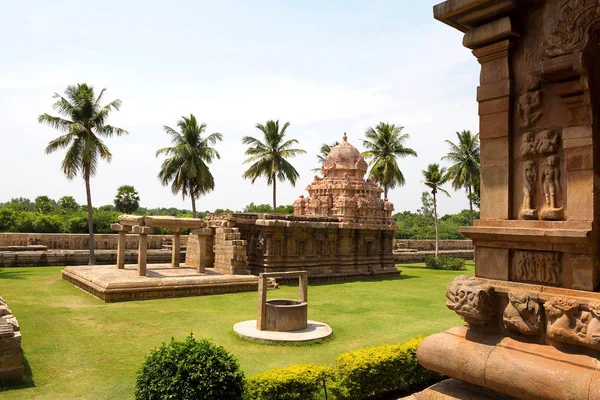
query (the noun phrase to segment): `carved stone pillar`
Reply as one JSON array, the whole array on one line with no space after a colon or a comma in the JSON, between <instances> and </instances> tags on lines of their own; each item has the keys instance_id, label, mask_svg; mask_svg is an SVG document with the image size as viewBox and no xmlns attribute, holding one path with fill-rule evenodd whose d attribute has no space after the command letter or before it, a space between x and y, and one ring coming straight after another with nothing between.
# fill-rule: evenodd
<instances>
[{"instance_id":1,"label":"carved stone pillar","mask_svg":"<svg viewBox=\"0 0 600 400\"><path fill-rule=\"evenodd\" d=\"M596 121L600 118L600 4L597 0L449 0L434 7L435 18L466 33L462 44L472 49L481 65L481 85L478 90L481 148L481 220L460 231L474 241L476 256L475 278L460 276L448 285L446 306L463 318L467 325L428 337L421 343L417 356L421 365L456 379L413 396L412 400L498 398L499 392L517 399L600 399L600 344L600 278L598 258L600 247L600 204L598 192L600 129ZM457 385L460 380L475 386Z\"/></svg>"}]
</instances>

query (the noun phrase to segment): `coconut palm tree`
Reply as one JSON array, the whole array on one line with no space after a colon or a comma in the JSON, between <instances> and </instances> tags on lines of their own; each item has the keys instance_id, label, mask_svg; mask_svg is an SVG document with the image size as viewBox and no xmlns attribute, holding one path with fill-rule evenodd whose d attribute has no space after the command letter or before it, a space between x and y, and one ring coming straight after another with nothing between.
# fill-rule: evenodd
<instances>
[{"instance_id":1,"label":"coconut palm tree","mask_svg":"<svg viewBox=\"0 0 600 400\"><path fill-rule=\"evenodd\" d=\"M156 156L164 155L169 156L163 162L158 176L164 186L171 184L171 189L173 194L181 193L183 198L190 197L192 204L192 216L196 219L196 201L201 195L206 194L214 189L214 179L208 166L215 158L220 159L220 155L212 146L223 139L222 134L216 132L203 138L206 128L206 123L198 124L196 117L192 114L188 117L183 116L177 123L180 133L168 126L163 126L164 130L171 138L172 147L167 147L157 150Z\"/></svg>"},{"instance_id":2,"label":"coconut palm tree","mask_svg":"<svg viewBox=\"0 0 600 400\"><path fill-rule=\"evenodd\" d=\"M248 157L243 164L253 163L244 173L243 178L250 179L253 184L258 177L266 177L268 185L273 185L273 212L277 213L276 198L276 184L277 180L282 181L289 180L293 187L299 177L297 170L285 159L306 153L303 149L290 148L299 142L295 139L286 139L286 130L291 124L287 121L280 130L279 121L268 120L265 124L257 124L256 128L262 132L263 136L263 141L250 136L245 136L242 140L243 144L248 145L245 153Z\"/></svg>"},{"instance_id":3,"label":"coconut palm tree","mask_svg":"<svg viewBox=\"0 0 600 400\"><path fill-rule=\"evenodd\" d=\"M446 143L450 146L450 150L447 155L442 158L450 161L452 164L448 169L448 173L454 190L466 189L470 207L471 226L473 224L474 214L473 208L474 190L478 187L480 176L480 155L479 134L473 134L468 130L456 133L458 140L456 144L446 139Z\"/></svg>"},{"instance_id":4,"label":"coconut palm tree","mask_svg":"<svg viewBox=\"0 0 600 400\"><path fill-rule=\"evenodd\" d=\"M336 141L330 144L323 143L320 148L319 153L317 156L319 167L312 170L314 172L320 172L324 163L332 148L336 147L339 143L340 142Z\"/></svg>"},{"instance_id":5,"label":"coconut palm tree","mask_svg":"<svg viewBox=\"0 0 600 400\"><path fill-rule=\"evenodd\" d=\"M441 167L437 164L428 164L427 170L423 170L422 172L424 179L423 183L430 188L433 199L433 206L435 226L435 257L438 258L439 238L438 224L437 203L437 195L438 191L443 193L450 197L449 193L440 187L449 180L446 168Z\"/></svg>"},{"instance_id":6,"label":"coconut palm tree","mask_svg":"<svg viewBox=\"0 0 600 400\"><path fill-rule=\"evenodd\" d=\"M389 189L393 189L397 186L403 186L405 183L405 178L397 163L397 158L403 158L409 156L417 156L416 151L410 148L405 147L404 144L409 137L409 134L402 134L403 127L388 123L380 122L375 128L369 127L365 133L367 140L362 140L363 146L368 150L361 154L368 161L371 168L370 173L370 177L384 188L384 196L387 201Z\"/></svg>"},{"instance_id":7,"label":"coconut palm tree","mask_svg":"<svg viewBox=\"0 0 600 400\"><path fill-rule=\"evenodd\" d=\"M103 106L101 102L106 89L102 89L96 98L93 86L84 83L68 86L63 96L55 93L53 97L56 101L52 108L64 117L52 116L46 113L42 114L38 117L38 122L48 125L64 133L64 134L49 142L45 150L48 155L60 149L67 149L66 153L60 168L70 181L81 172L85 181L87 202L89 238L88 242L90 254L89 259L89 265L95 265L93 226L93 213L90 183L90 178L96 174L99 160L111 161L112 155L101 139L103 137L119 136L129 134L125 130L105 124L111 111L120 109L121 101L117 99Z\"/></svg>"}]
</instances>

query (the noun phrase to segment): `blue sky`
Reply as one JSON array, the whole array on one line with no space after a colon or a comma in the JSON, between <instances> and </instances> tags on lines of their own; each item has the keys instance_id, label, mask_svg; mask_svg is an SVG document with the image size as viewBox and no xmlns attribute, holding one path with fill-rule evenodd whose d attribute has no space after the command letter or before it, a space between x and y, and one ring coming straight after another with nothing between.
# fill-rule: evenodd
<instances>
[{"instance_id":1,"label":"blue sky","mask_svg":"<svg viewBox=\"0 0 600 400\"><path fill-rule=\"evenodd\" d=\"M44 147L58 133L36 122L38 114L51 111L53 92L63 92L67 85L82 82L107 89L105 100L122 99L123 107L108 122L131 132L129 136L105 140L113 154L112 164L102 163L92 185L94 206L111 203L118 186L131 183L139 191L143 206L191 208L190 202L174 195L155 178L161 165L154 152L170 143L161 126L175 126L180 116L192 113L207 124L207 132L221 132L226 139L216 146L222 157L210 167L216 180L215 191L199 200L198 209L230 208L240 209L250 202L271 203L271 191L264 180L253 184L242 179L243 136L259 134L254 125L272 118L291 122L290 133L308 153L292 160L302 177L295 188L288 183L278 185L278 204L291 204L312 180L316 154L321 143L339 140L346 131L350 141L361 150L360 140L366 128L384 120L403 126L410 137L407 144L418 152L419 157L399 161L408 184L391 192L390 197L398 210L415 210L420 207L421 172L429 163L438 162L447 150L446 139L455 140L455 131L466 129L478 132L476 93L480 68L468 49L462 47L462 33L432 19L432 6L438 1L311 1L116 1L92 2L54 1L4 2L0 16L0 99L2 188L0 202L19 196L34 198L42 193L54 198L70 194L82 203L86 201L83 179L66 180L59 169L63 154L44 155ZM452 192L452 197L439 200L441 213L454 212L469 206L463 192Z\"/></svg>"}]
</instances>

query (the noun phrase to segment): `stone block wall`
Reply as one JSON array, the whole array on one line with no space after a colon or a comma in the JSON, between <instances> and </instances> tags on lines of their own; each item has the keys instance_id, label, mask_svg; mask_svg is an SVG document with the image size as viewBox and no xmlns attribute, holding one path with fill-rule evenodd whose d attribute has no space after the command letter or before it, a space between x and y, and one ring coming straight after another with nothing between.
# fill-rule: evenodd
<instances>
[{"instance_id":1,"label":"stone block wall","mask_svg":"<svg viewBox=\"0 0 600 400\"><path fill-rule=\"evenodd\" d=\"M241 240L241 235L238 228L216 228L214 239L214 252L215 256L214 267L215 271L224 274L249 274L248 267L246 250L247 240Z\"/></svg>"},{"instance_id":2,"label":"stone block wall","mask_svg":"<svg viewBox=\"0 0 600 400\"><path fill-rule=\"evenodd\" d=\"M189 265L197 265L200 256L199 251L199 244L197 235L192 234L188 236L187 243L185 263ZM214 235L207 235L209 236L204 236L206 241L205 267L209 268L213 267L215 262L214 243Z\"/></svg>"},{"instance_id":3,"label":"stone block wall","mask_svg":"<svg viewBox=\"0 0 600 400\"><path fill-rule=\"evenodd\" d=\"M24 370L23 359L21 349L21 332L17 321L8 307L4 299L0 296L0 380L20 380L23 376Z\"/></svg>"},{"instance_id":4,"label":"stone block wall","mask_svg":"<svg viewBox=\"0 0 600 400\"><path fill-rule=\"evenodd\" d=\"M41 245L45 246L49 249L84 250L88 250L88 234L82 234L39 233L0 233L0 247L9 246L18 246ZM95 234L95 248L101 250L116 250L118 242L118 234ZM172 235L148 235L148 249L162 249L164 244L171 243ZM138 235L127 235L126 240L126 248L133 250L138 248ZM187 242L187 235L181 235L181 245L185 246Z\"/></svg>"}]
</instances>

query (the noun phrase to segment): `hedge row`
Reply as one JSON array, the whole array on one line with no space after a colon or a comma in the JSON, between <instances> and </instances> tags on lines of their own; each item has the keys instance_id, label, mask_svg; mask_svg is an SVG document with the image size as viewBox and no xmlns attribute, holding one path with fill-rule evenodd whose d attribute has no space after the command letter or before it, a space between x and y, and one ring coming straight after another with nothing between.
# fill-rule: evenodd
<instances>
[{"instance_id":1,"label":"hedge row","mask_svg":"<svg viewBox=\"0 0 600 400\"><path fill-rule=\"evenodd\" d=\"M453 270L455 271L466 270L465 261L464 259L451 257L427 257L425 260L425 267L429 269L444 270Z\"/></svg>"},{"instance_id":2,"label":"hedge row","mask_svg":"<svg viewBox=\"0 0 600 400\"><path fill-rule=\"evenodd\" d=\"M342 400L363 399L394 391L409 391L418 389L427 383L441 378L441 376L420 366L417 362L416 351L422 339L415 339L403 344L364 348L341 354L336 360L333 366L320 366L305 364L294 365L286 368L274 369L249 378L246 383L245 399L250 400L283 400L333 398Z\"/></svg>"}]
</instances>

